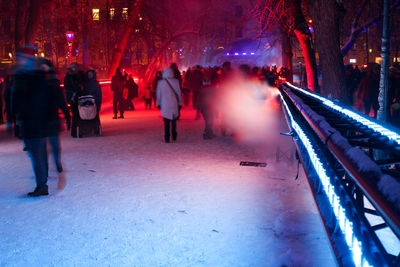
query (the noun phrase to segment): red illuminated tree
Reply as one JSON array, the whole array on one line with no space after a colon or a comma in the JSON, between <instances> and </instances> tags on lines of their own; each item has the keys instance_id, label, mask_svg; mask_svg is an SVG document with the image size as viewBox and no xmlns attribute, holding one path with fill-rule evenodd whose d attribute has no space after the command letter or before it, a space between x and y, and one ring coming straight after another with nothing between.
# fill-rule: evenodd
<instances>
[{"instance_id":1,"label":"red illuminated tree","mask_svg":"<svg viewBox=\"0 0 400 267\"><path fill-rule=\"evenodd\" d=\"M134 3L132 0L132 4L130 6L130 12L128 21L126 24L121 26L125 28L124 29L121 36L119 37L113 53L111 64L109 71L109 77L110 77L114 74L117 67L119 66L122 56L127 45L128 40L132 32L132 30L136 21L140 11L145 1L143 0L136 0Z\"/></svg>"},{"instance_id":2,"label":"red illuminated tree","mask_svg":"<svg viewBox=\"0 0 400 267\"><path fill-rule=\"evenodd\" d=\"M302 48L307 74L307 87L314 91L319 91L317 72L317 67L311 33L302 10L301 1L293 0L258 0L254 8L249 12L257 18L260 28L260 33L273 31L276 27L280 27L283 30L284 34L283 38L288 38L282 43L290 45L290 36L293 32L295 34ZM283 49L288 61L292 59L291 54L292 52L290 47L284 45ZM291 63L287 64L290 70Z\"/></svg>"}]
</instances>

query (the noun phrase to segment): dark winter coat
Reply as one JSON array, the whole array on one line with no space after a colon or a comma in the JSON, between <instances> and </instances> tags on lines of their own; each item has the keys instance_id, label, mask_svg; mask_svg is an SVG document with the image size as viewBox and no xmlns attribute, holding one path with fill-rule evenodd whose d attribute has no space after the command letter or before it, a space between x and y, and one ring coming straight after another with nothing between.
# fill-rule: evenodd
<instances>
[{"instance_id":1,"label":"dark winter coat","mask_svg":"<svg viewBox=\"0 0 400 267\"><path fill-rule=\"evenodd\" d=\"M86 80L84 84L84 90L81 95L93 95L91 96L95 97L96 105L99 111L101 109L102 99L102 92L101 87L99 83L96 78L96 72L93 70L89 70L86 75ZM93 72L93 78L89 79L88 75L90 71L92 74Z\"/></svg>"},{"instance_id":2,"label":"dark winter coat","mask_svg":"<svg viewBox=\"0 0 400 267\"><path fill-rule=\"evenodd\" d=\"M49 87L45 77L45 73L41 71L29 71L31 72L15 73L13 86L11 90L11 109L13 114L15 114L16 122L20 130L20 136L23 138L41 138L49 136L49 127L51 118L53 118L51 102L52 101Z\"/></svg>"},{"instance_id":3,"label":"dark winter coat","mask_svg":"<svg viewBox=\"0 0 400 267\"><path fill-rule=\"evenodd\" d=\"M111 88L111 89L114 93L115 94L123 96L124 81L123 77L121 73L118 73L112 77Z\"/></svg>"},{"instance_id":4,"label":"dark winter coat","mask_svg":"<svg viewBox=\"0 0 400 267\"><path fill-rule=\"evenodd\" d=\"M202 87L203 79L203 75L201 71L197 69L196 69L192 71L189 77L190 77L188 84L190 88L193 92L198 93L201 87Z\"/></svg>"},{"instance_id":5,"label":"dark winter coat","mask_svg":"<svg viewBox=\"0 0 400 267\"><path fill-rule=\"evenodd\" d=\"M132 100L134 98L138 97L138 86L133 79L134 78L130 78L126 83L126 87L128 90L128 94L127 98L130 100Z\"/></svg>"},{"instance_id":6,"label":"dark winter coat","mask_svg":"<svg viewBox=\"0 0 400 267\"><path fill-rule=\"evenodd\" d=\"M67 73L64 79L64 86L66 95L66 99L69 104L73 104L76 102L76 98L77 94L81 91L81 87L83 84L83 78L81 74L80 73L76 73L72 74L71 73Z\"/></svg>"}]
</instances>

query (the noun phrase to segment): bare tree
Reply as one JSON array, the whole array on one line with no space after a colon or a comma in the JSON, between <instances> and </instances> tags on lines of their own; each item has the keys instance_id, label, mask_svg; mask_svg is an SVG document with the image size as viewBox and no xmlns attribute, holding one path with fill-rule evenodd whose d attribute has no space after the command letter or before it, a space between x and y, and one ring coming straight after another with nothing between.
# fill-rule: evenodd
<instances>
[{"instance_id":1,"label":"bare tree","mask_svg":"<svg viewBox=\"0 0 400 267\"><path fill-rule=\"evenodd\" d=\"M293 33L295 34L302 48L307 74L307 87L314 91L319 91L317 71L317 67L314 48L312 40L312 36L302 10L301 1L295 0L258 0L251 12L258 20L260 27L260 33L267 31L268 32L272 31L275 27L279 26L283 31L285 35L283 37L284 42L283 51L286 55L287 61L291 61L292 50L286 45L291 45L286 38Z\"/></svg>"},{"instance_id":2,"label":"bare tree","mask_svg":"<svg viewBox=\"0 0 400 267\"><path fill-rule=\"evenodd\" d=\"M143 0L136 0L136 2L132 3L130 7L130 12L128 22L126 25L123 25L124 29L122 33L122 36L119 37L113 53L111 64L109 71L109 77L110 77L114 74L116 69L119 65L123 54L135 23L141 9L145 1Z\"/></svg>"},{"instance_id":3,"label":"bare tree","mask_svg":"<svg viewBox=\"0 0 400 267\"><path fill-rule=\"evenodd\" d=\"M336 99L342 99L346 97L346 88L344 68L343 59L340 47L340 20L344 14L344 8L340 0L309 0L310 7L315 33L316 40L319 56L323 82L323 87L327 95Z\"/></svg>"}]
</instances>

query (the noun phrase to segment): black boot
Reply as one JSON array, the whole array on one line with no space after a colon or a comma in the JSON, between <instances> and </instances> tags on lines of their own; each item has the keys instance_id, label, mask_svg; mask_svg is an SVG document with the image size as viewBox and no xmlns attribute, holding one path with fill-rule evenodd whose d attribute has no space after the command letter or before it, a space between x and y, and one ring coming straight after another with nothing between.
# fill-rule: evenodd
<instances>
[{"instance_id":1,"label":"black boot","mask_svg":"<svg viewBox=\"0 0 400 267\"><path fill-rule=\"evenodd\" d=\"M46 189L42 189L36 188L33 192L29 192L28 195L30 197L37 197L42 196L49 195L47 187Z\"/></svg>"}]
</instances>

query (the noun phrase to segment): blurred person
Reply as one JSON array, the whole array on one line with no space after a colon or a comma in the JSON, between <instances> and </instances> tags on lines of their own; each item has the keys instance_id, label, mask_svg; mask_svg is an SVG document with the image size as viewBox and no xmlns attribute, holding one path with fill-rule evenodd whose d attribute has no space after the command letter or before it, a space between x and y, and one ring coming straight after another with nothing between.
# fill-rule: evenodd
<instances>
[{"instance_id":1,"label":"blurred person","mask_svg":"<svg viewBox=\"0 0 400 267\"><path fill-rule=\"evenodd\" d=\"M200 91L203 81L203 75L201 66L197 65L191 72L189 81L188 82L190 89L192 92L192 101L193 107L196 111L196 115L195 119L199 119L200 117L199 104L199 95Z\"/></svg>"},{"instance_id":2,"label":"blurred person","mask_svg":"<svg viewBox=\"0 0 400 267\"><path fill-rule=\"evenodd\" d=\"M0 124L4 124L4 120L3 113L4 115L3 108L3 101L4 103L3 99L5 84L4 78L2 77L0 77Z\"/></svg>"},{"instance_id":3,"label":"blurred person","mask_svg":"<svg viewBox=\"0 0 400 267\"><path fill-rule=\"evenodd\" d=\"M115 74L112 78L111 87L112 92L113 90L113 107L114 115L113 119L122 118L124 118L123 113L124 115L123 102L124 99L123 96L124 81L120 68L117 68ZM117 118L118 111L120 112L120 116L118 117Z\"/></svg>"},{"instance_id":4,"label":"blurred person","mask_svg":"<svg viewBox=\"0 0 400 267\"><path fill-rule=\"evenodd\" d=\"M172 63L170 67L173 70L175 79L177 79L179 82L180 90L182 87L182 76L177 65L177 63Z\"/></svg>"},{"instance_id":5,"label":"blurred person","mask_svg":"<svg viewBox=\"0 0 400 267\"><path fill-rule=\"evenodd\" d=\"M152 88L150 83L149 82L145 89L144 99L145 101L145 107L146 111L147 109L151 110L152 102L152 94L153 96Z\"/></svg>"},{"instance_id":6,"label":"blurred person","mask_svg":"<svg viewBox=\"0 0 400 267\"><path fill-rule=\"evenodd\" d=\"M97 110L97 114L95 119L97 126L94 131L96 135L99 135L100 118L99 113L101 109L102 101L102 90L100 85L97 79L97 76L96 71L92 70L88 70L86 74L86 79L84 85L84 89L81 95L90 95L94 97L95 99L96 106Z\"/></svg>"},{"instance_id":7,"label":"blurred person","mask_svg":"<svg viewBox=\"0 0 400 267\"><path fill-rule=\"evenodd\" d=\"M127 109L130 110L135 110L133 99L138 97L138 86L135 82L131 74L128 76L128 80L126 82L125 87L126 87L128 91L127 100Z\"/></svg>"},{"instance_id":8,"label":"blurred person","mask_svg":"<svg viewBox=\"0 0 400 267\"><path fill-rule=\"evenodd\" d=\"M220 124L221 132L222 136L226 136L228 132L228 125L226 115L226 108L224 104L226 99L226 93L224 89L223 90L224 86L220 86L217 92L216 91L217 98L216 103L217 101L218 112L220 116ZM224 62L222 66L221 75L220 79L221 85L224 85L229 82L233 78L234 72L231 65L231 62L227 61L225 62Z\"/></svg>"},{"instance_id":9,"label":"blurred person","mask_svg":"<svg viewBox=\"0 0 400 267\"><path fill-rule=\"evenodd\" d=\"M379 65L375 63L369 63L367 67L366 75L361 81L358 89L357 96L361 101L363 110L366 115L369 115L371 107L373 108L374 114L376 118L379 107L378 97L379 93Z\"/></svg>"},{"instance_id":10,"label":"blurred person","mask_svg":"<svg viewBox=\"0 0 400 267\"><path fill-rule=\"evenodd\" d=\"M77 129L80 119L79 115L77 97L79 93L83 90L84 75L80 69L79 63L72 63L68 69L66 76L64 78L64 85L66 96L66 100L70 107L72 115L71 136L75 138L77 137Z\"/></svg>"},{"instance_id":11,"label":"blurred person","mask_svg":"<svg viewBox=\"0 0 400 267\"><path fill-rule=\"evenodd\" d=\"M20 128L20 134L27 148L28 153L30 157L36 180L36 189L32 192L28 193L28 196L36 197L48 194L47 177L48 179L48 162L46 145L48 137L52 134L53 128L53 118L58 117L58 105L53 95L58 95L52 86L54 79L46 75L47 66L38 58L34 56L34 50L29 47L25 47L16 54L17 58L16 65L14 71L14 81L11 90L11 112L15 115L16 123Z\"/></svg>"},{"instance_id":12,"label":"blurred person","mask_svg":"<svg viewBox=\"0 0 400 267\"><path fill-rule=\"evenodd\" d=\"M18 137L18 127L15 123L15 115L12 113L11 108L11 91L13 82L13 78L12 75L7 75L4 84L4 89L3 87L4 93L5 112L6 114L6 131L11 132L13 128L14 130L14 136Z\"/></svg>"},{"instance_id":13,"label":"blurred person","mask_svg":"<svg viewBox=\"0 0 400 267\"><path fill-rule=\"evenodd\" d=\"M174 141L177 140L177 121L180 116L180 110L182 106L181 92L179 84L179 80L175 78L174 72L172 68L166 67L162 74L162 79L158 82L157 89L157 101L158 107L161 111L161 115L164 121L164 139L166 143L170 143L171 129L172 125L172 138Z\"/></svg>"},{"instance_id":14,"label":"blurred person","mask_svg":"<svg viewBox=\"0 0 400 267\"><path fill-rule=\"evenodd\" d=\"M65 187L65 177L60 175L63 171L61 160L61 149L59 137L59 133L61 130L61 122L59 116L59 109L63 113L67 128L67 130L70 130L71 124L71 120L70 115L62 88L60 86L60 82L56 73L54 67L51 62L45 59L41 59L41 68L45 70L45 77L49 90L50 101L49 112L48 138L52 151L53 157L57 172L59 173L59 182L58 186L60 190ZM47 172L48 170L48 164L47 166Z\"/></svg>"},{"instance_id":15,"label":"blurred person","mask_svg":"<svg viewBox=\"0 0 400 267\"><path fill-rule=\"evenodd\" d=\"M182 73L183 81L182 93L183 97L183 103L185 107L188 107L190 102L190 89L188 83L188 82L190 79L191 72L190 67L187 71Z\"/></svg>"},{"instance_id":16,"label":"blurred person","mask_svg":"<svg viewBox=\"0 0 400 267\"><path fill-rule=\"evenodd\" d=\"M161 71L157 71L155 75L155 79L154 77L152 84L152 88L153 96L154 106L157 106L157 99L156 95L157 87L159 80L163 79L162 78L162 73Z\"/></svg>"},{"instance_id":17,"label":"blurred person","mask_svg":"<svg viewBox=\"0 0 400 267\"><path fill-rule=\"evenodd\" d=\"M210 78L204 79L203 85L200 91L199 100L199 109L202 115L205 122L205 128L203 134L203 139L210 139L215 137L213 129L214 125L215 112L214 108L215 100L215 91L218 84L219 76L217 72L215 72L210 74Z\"/></svg>"}]
</instances>

